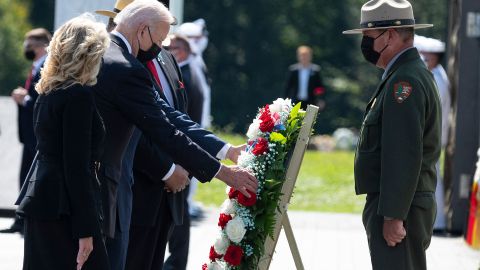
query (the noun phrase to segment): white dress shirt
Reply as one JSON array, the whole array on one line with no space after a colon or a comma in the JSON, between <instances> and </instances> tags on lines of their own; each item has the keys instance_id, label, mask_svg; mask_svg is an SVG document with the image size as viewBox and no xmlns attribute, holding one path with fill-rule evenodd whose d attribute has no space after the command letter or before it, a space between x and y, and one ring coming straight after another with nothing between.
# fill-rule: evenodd
<instances>
[{"instance_id":1,"label":"white dress shirt","mask_svg":"<svg viewBox=\"0 0 480 270\"><path fill-rule=\"evenodd\" d=\"M308 85L309 79L311 72L311 68L309 67L303 67L298 70L299 74L299 82L298 80L299 86L299 90L297 94L297 99L300 100L307 100L308 98Z\"/></svg>"}]
</instances>

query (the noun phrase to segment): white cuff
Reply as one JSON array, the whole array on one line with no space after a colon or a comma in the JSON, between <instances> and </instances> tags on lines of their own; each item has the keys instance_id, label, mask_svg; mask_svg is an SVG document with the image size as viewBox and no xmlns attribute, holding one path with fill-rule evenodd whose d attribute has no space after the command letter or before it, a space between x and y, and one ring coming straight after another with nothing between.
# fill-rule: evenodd
<instances>
[{"instance_id":1,"label":"white cuff","mask_svg":"<svg viewBox=\"0 0 480 270\"><path fill-rule=\"evenodd\" d=\"M177 165L173 164L172 165L170 169L167 173L162 179L164 181L165 181L172 176L175 170L176 166Z\"/></svg>"},{"instance_id":2,"label":"white cuff","mask_svg":"<svg viewBox=\"0 0 480 270\"><path fill-rule=\"evenodd\" d=\"M228 143L224 145L221 150L217 153L216 158L220 160L225 160L227 155L228 150L229 150L231 146L232 148L232 145Z\"/></svg>"},{"instance_id":3,"label":"white cuff","mask_svg":"<svg viewBox=\"0 0 480 270\"><path fill-rule=\"evenodd\" d=\"M223 164L220 163L220 166L214 177L215 179L221 170L223 165Z\"/></svg>"},{"instance_id":4,"label":"white cuff","mask_svg":"<svg viewBox=\"0 0 480 270\"><path fill-rule=\"evenodd\" d=\"M31 101L31 97L28 95L26 95L23 100L22 105L25 106L26 106L26 104L30 99Z\"/></svg>"}]
</instances>

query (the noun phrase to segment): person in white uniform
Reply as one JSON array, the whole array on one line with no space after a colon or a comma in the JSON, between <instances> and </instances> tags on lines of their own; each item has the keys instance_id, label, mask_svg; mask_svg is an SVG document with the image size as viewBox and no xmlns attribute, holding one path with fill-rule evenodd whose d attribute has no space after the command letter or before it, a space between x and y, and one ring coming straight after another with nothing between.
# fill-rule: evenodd
<instances>
[{"instance_id":1,"label":"person in white uniform","mask_svg":"<svg viewBox=\"0 0 480 270\"><path fill-rule=\"evenodd\" d=\"M450 85L446 71L440 63L441 62L445 52L445 43L436 39L419 36L415 36L415 46L419 50L424 61L428 68L433 74L438 88L442 112L442 122L441 137L442 151L446 147L448 140L449 120L449 116L451 108L451 97L449 89ZM439 162L437 165L437 185L436 190L437 214L434 226L434 234L444 234L446 231L446 220L444 198L444 185L442 177L440 173Z\"/></svg>"}]
</instances>

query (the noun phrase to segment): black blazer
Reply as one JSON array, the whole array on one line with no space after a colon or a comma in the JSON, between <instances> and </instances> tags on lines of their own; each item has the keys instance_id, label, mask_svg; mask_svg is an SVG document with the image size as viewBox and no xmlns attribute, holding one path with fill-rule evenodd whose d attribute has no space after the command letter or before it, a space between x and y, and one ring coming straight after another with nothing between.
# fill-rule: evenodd
<instances>
[{"instance_id":1,"label":"black blazer","mask_svg":"<svg viewBox=\"0 0 480 270\"><path fill-rule=\"evenodd\" d=\"M30 84L29 89L26 89L30 98L25 104L24 106L18 104L18 127L19 139L21 143L28 147L35 148L36 143L36 139L34 134L33 125L33 110L38 94L35 89L35 85L36 85L40 78L40 71L38 71L33 77ZM43 67L44 61L41 64Z\"/></svg>"},{"instance_id":2,"label":"black blazer","mask_svg":"<svg viewBox=\"0 0 480 270\"><path fill-rule=\"evenodd\" d=\"M301 68L300 64L295 64L291 66L290 65L289 70L288 77L285 94L287 98L289 98L296 102L302 101L308 103L301 106L304 107L309 104L316 104L317 99L321 98L325 94L325 90L322 77L320 72L321 70L320 66L313 64L311 66L310 73L307 90L308 92L308 96L307 100L298 100L297 96L299 89L299 69Z\"/></svg>"},{"instance_id":3,"label":"black blazer","mask_svg":"<svg viewBox=\"0 0 480 270\"><path fill-rule=\"evenodd\" d=\"M73 235L76 239L91 236L100 233L100 200L99 196L100 188L94 172L94 161L98 160L105 131L101 120L95 108L93 95L90 88L76 84L67 88L56 90L46 95L40 95L36 102L34 112L35 133L38 141L37 148L38 152L36 161L18 200L19 206L17 210L18 215L39 219L57 219L64 215L70 216Z\"/></svg>"},{"instance_id":4,"label":"black blazer","mask_svg":"<svg viewBox=\"0 0 480 270\"><path fill-rule=\"evenodd\" d=\"M105 231L108 236L113 238L115 230L117 201L116 203L117 187L120 177L122 160L127 146L135 126L136 126L159 147L169 155L176 163L189 165L185 168L198 178L207 181L212 179L220 167L219 162L170 123L169 119L181 121L185 118L183 114L172 109L163 101L154 89L147 70L134 56L129 53L126 46L120 38L111 34L111 43L104 56L97 83L93 88L97 107L104 121L106 129L106 136L103 155L101 157L101 167L99 175L101 181L106 225ZM198 161L194 163L189 162L193 159Z\"/></svg>"},{"instance_id":5,"label":"black blazer","mask_svg":"<svg viewBox=\"0 0 480 270\"><path fill-rule=\"evenodd\" d=\"M173 220L174 224L179 225L183 223L184 203L187 190L175 194L165 192L163 177L168 171L174 162L169 155L151 143L147 137L142 136L136 150L133 169L135 182L133 186L133 208L131 221L133 225L142 226L154 226L160 211L165 209L161 204L162 196L167 196L167 201ZM187 97L189 89L185 79L172 55L168 51L162 50L157 60L165 75L172 91L175 109L184 113L187 113ZM209 132L204 130L197 124L192 122L190 126L179 125L179 129L186 134L214 157L226 143L219 139ZM159 92L162 98L166 100L161 90ZM191 158L190 162L194 163L199 161ZM180 165L185 167L185 163Z\"/></svg>"},{"instance_id":6,"label":"black blazer","mask_svg":"<svg viewBox=\"0 0 480 270\"><path fill-rule=\"evenodd\" d=\"M200 123L202 118L204 97L201 88L198 76L193 72L189 63L188 63L180 67L186 92L188 99L187 113L194 122Z\"/></svg>"}]
</instances>

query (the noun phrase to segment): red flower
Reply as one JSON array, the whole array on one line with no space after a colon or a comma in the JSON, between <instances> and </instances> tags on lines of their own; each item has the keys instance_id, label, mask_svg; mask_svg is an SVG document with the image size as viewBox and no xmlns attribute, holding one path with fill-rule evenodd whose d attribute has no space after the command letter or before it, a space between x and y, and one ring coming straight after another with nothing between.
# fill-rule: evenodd
<instances>
[{"instance_id":1,"label":"red flower","mask_svg":"<svg viewBox=\"0 0 480 270\"><path fill-rule=\"evenodd\" d=\"M264 133L273 131L273 130L275 123L274 121L271 117L266 120L262 120L262 122L260 124L259 129Z\"/></svg>"},{"instance_id":2,"label":"red flower","mask_svg":"<svg viewBox=\"0 0 480 270\"><path fill-rule=\"evenodd\" d=\"M208 267L206 263L205 262L202 266L202 270L208 270Z\"/></svg>"},{"instance_id":3,"label":"red flower","mask_svg":"<svg viewBox=\"0 0 480 270\"><path fill-rule=\"evenodd\" d=\"M239 193L238 198L237 197L238 203L239 203L244 206L249 207L255 205L256 201L257 198L256 193L252 193L251 191L247 190L251 197L249 198L242 193Z\"/></svg>"},{"instance_id":4,"label":"red flower","mask_svg":"<svg viewBox=\"0 0 480 270\"><path fill-rule=\"evenodd\" d=\"M271 115L269 108L269 105L266 105L260 117L258 119L262 121L259 128L262 132L270 132L273 130L275 121L274 120Z\"/></svg>"},{"instance_id":5,"label":"red flower","mask_svg":"<svg viewBox=\"0 0 480 270\"><path fill-rule=\"evenodd\" d=\"M224 260L231 265L236 266L240 265L243 255L243 251L241 247L239 246L232 245L228 247L224 256Z\"/></svg>"},{"instance_id":6,"label":"red flower","mask_svg":"<svg viewBox=\"0 0 480 270\"><path fill-rule=\"evenodd\" d=\"M265 138L260 137L257 141L253 150L252 151L253 154L257 156L258 156L267 152L268 152L268 142Z\"/></svg>"},{"instance_id":7,"label":"red flower","mask_svg":"<svg viewBox=\"0 0 480 270\"><path fill-rule=\"evenodd\" d=\"M325 88L323 87L318 87L314 88L314 95L319 96L324 94L325 92Z\"/></svg>"},{"instance_id":8,"label":"red flower","mask_svg":"<svg viewBox=\"0 0 480 270\"><path fill-rule=\"evenodd\" d=\"M234 189L234 188L231 187L229 191L228 196L231 199L236 198L238 196L239 192L239 191Z\"/></svg>"},{"instance_id":9,"label":"red flower","mask_svg":"<svg viewBox=\"0 0 480 270\"><path fill-rule=\"evenodd\" d=\"M223 229L224 229L224 228L231 219L232 221L232 219L231 215L227 214L221 213L219 218L218 225L219 226Z\"/></svg>"},{"instance_id":10,"label":"red flower","mask_svg":"<svg viewBox=\"0 0 480 270\"><path fill-rule=\"evenodd\" d=\"M209 259L212 261L216 261L215 260L220 258L223 256L218 254L215 251L214 246L211 246L209 255Z\"/></svg>"},{"instance_id":11,"label":"red flower","mask_svg":"<svg viewBox=\"0 0 480 270\"><path fill-rule=\"evenodd\" d=\"M179 81L179 87L180 89L184 89L185 87L184 88L184 83L183 82L179 80L178 83Z\"/></svg>"}]
</instances>

